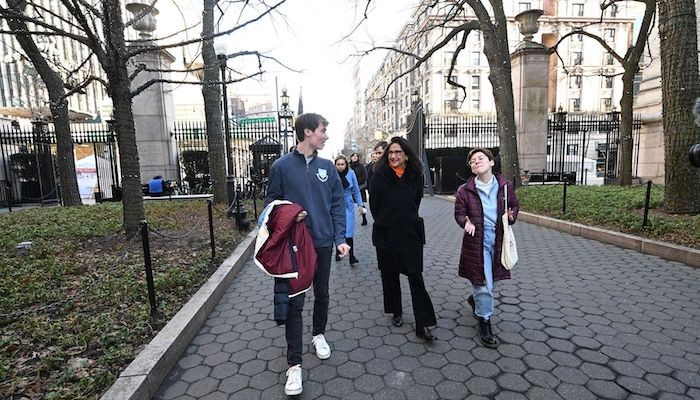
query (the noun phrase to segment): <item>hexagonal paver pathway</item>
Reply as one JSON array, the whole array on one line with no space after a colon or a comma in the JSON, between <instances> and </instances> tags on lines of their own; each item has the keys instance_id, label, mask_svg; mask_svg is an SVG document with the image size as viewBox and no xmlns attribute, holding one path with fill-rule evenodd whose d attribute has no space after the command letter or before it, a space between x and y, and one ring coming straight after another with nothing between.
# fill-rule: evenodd
<instances>
[{"instance_id":1,"label":"hexagonal paver pathway","mask_svg":"<svg viewBox=\"0 0 700 400\"><path fill-rule=\"evenodd\" d=\"M371 241L371 226L356 226L356 252L361 264L350 269L347 259L332 265L330 307L327 337L333 349L331 358L321 362L306 346L303 358L304 399L478 399L700 399L700 271L689 266L525 223L515 224L521 260L513 272L513 279L500 283L493 328L503 343L496 351L482 347L476 337L475 322L465 301L470 292L468 282L456 275L462 232L453 220L453 204L437 197L425 197L419 213L425 218L428 240L425 250L425 280L438 316L437 342L425 343L415 337L408 282L402 277L405 325L395 329L382 308L381 282ZM286 367L284 330L272 321L272 280L265 276L249 260L155 396L159 399L282 399ZM313 294L309 291L304 313L304 342L309 344Z\"/></svg>"}]
</instances>

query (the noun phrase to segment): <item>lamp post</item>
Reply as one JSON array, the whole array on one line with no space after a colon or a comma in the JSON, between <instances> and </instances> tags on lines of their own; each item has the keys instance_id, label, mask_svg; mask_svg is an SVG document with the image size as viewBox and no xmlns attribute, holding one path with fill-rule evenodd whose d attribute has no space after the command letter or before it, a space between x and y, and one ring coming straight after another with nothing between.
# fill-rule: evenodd
<instances>
[{"instance_id":1,"label":"lamp post","mask_svg":"<svg viewBox=\"0 0 700 400\"><path fill-rule=\"evenodd\" d=\"M228 56L227 47L225 42L217 42L215 45L215 51L220 64L222 87L222 107L224 123L227 166L227 176L226 181L228 206L227 213L227 217L235 216L235 220L238 230L247 230L250 224L247 218L247 211L241 203L240 192L240 187L236 184L234 163L232 157L230 124L228 108L228 102L226 78L226 71Z\"/></svg>"},{"instance_id":2,"label":"lamp post","mask_svg":"<svg viewBox=\"0 0 700 400\"><path fill-rule=\"evenodd\" d=\"M227 45L220 41L215 43L215 50L220 66L222 86L222 110L224 122L225 142L225 150L227 165L227 176L226 181L228 206L228 216L230 217L232 213L232 205L235 199L235 183L233 163L231 152L231 146L230 129L228 109L228 103L226 79L226 71L228 55L227 54Z\"/></svg>"},{"instance_id":3,"label":"lamp post","mask_svg":"<svg viewBox=\"0 0 700 400\"><path fill-rule=\"evenodd\" d=\"M293 115L293 111L289 107L289 97L287 93L287 89L283 87L281 98L281 108L279 111L279 118L280 132L283 136L283 140L284 146L283 153L285 154L289 152L289 145L288 140L289 130L291 127L291 122Z\"/></svg>"}]
</instances>

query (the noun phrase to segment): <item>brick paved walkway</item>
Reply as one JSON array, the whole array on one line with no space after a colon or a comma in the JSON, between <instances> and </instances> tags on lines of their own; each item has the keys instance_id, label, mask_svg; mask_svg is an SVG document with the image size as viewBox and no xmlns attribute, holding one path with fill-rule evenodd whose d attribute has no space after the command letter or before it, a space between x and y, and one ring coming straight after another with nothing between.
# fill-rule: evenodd
<instances>
[{"instance_id":1,"label":"brick paved walkway","mask_svg":"<svg viewBox=\"0 0 700 400\"><path fill-rule=\"evenodd\" d=\"M461 231L452 218L453 204L438 198L424 198L421 208L429 238L425 251L425 279L438 317L437 342L426 344L415 337L407 281L402 277L405 325L395 329L382 309L381 284L370 239L371 225L356 228L359 265L351 270L346 260L332 265L330 310L327 337L333 349L331 359L321 362L306 347L304 357L304 391L300 399L461 399L466 398L529 399L700 399L700 269L524 223L515 224L521 258L513 279L501 284L493 323L502 344L496 351L482 347L476 337L475 322L465 302L469 292L467 281L455 276ZM282 399L286 367L284 330L272 321L272 281L248 261L179 362L161 386L156 399ZM309 292L304 314L306 344L310 342L312 296Z\"/></svg>"}]
</instances>

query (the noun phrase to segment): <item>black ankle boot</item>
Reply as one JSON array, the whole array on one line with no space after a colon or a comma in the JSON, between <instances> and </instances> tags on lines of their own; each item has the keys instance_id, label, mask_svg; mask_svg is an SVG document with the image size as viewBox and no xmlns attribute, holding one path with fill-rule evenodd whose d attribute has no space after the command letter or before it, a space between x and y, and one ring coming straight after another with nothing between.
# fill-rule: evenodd
<instances>
[{"instance_id":1,"label":"black ankle boot","mask_svg":"<svg viewBox=\"0 0 700 400\"><path fill-rule=\"evenodd\" d=\"M355 257L354 254L354 239L352 238L346 238L346 242L350 247L349 256L349 260L351 265L356 264L359 262Z\"/></svg>"},{"instance_id":2,"label":"black ankle boot","mask_svg":"<svg viewBox=\"0 0 700 400\"><path fill-rule=\"evenodd\" d=\"M478 323L478 330L482 344L487 347L492 348L498 348L499 342L495 335L493 334L491 325L490 320L486 320L480 317L477 317Z\"/></svg>"},{"instance_id":3,"label":"black ankle boot","mask_svg":"<svg viewBox=\"0 0 700 400\"><path fill-rule=\"evenodd\" d=\"M362 214L362 219L361 226L366 226L367 224L367 219L365 214Z\"/></svg>"},{"instance_id":4,"label":"black ankle boot","mask_svg":"<svg viewBox=\"0 0 700 400\"><path fill-rule=\"evenodd\" d=\"M427 327L417 326L416 327L416 336L427 341L432 341L436 339L436 338L430 331Z\"/></svg>"}]
</instances>

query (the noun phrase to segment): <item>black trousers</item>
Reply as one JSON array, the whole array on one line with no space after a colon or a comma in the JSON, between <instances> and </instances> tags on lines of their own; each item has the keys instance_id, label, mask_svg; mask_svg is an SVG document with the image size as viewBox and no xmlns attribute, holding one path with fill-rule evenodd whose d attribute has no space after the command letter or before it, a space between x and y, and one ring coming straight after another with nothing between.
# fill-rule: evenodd
<instances>
[{"instance_id":1,"label":"black trousers","mask_svg":"<svg viewBox=\"0 0 700 400\"><path fill-rule=\"evenodd\" d=\"M331 246L322 248L316 248L317 256L317 269L313 284L315 300L314 301L313 324L313 336L324 333L328 318L329 296L329 281L332 250ZM287 359L290 366L302 363L303 333L303 325L302 314L305 298L305 292L290 299L290 303L285 330L285 334L287 342Z\"/></svg>"},{"instance_id":2,"label":"black trousers","mask_svg":"<svg viewBox=\"0 0 700 400\"><path fill-rule=\"evenodd\" d=\"M413 308L417 327L428 327L436 325L436 321L435 312L430 298L424 284L422 273L407 274L410 288ZM400 274L396 272L381 271L382 284L383 288L384 308L385 313L402 314L402 299L400 283Z\"/></svg>"}]
</instances>

